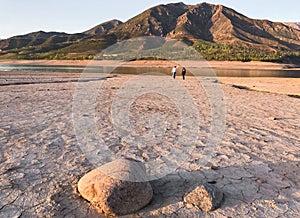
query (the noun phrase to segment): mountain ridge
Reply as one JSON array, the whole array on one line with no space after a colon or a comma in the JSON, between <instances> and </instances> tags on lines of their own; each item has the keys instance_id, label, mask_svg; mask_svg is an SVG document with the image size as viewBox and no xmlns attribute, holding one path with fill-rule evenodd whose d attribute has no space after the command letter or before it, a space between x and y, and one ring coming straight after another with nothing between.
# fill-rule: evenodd
<instances>
[{"instance_id":1,"label":"mountain ridge","mask_svg":"<svg viewBox=\"0 0 300 218\"><path fill-rule=\"evenodd\" d=\"M152 7L133 17L124 23L118 20L111 20L98 25L82 33L72 34L53 32L48 33L41 31L20 36L16 36L5 40L0 40L0 58L31 58L35 57L40 58L86 58L91 58L105 48L119 41L141 36L159 36L182 41L190 45L194 45L201 40L212 44L227 45L248 48L270 52L284 51L287 52L300 52L300 30L294 26L283 23L266 20L252 19L232 9L222 5L217 5L206 3L202 3L194 5L187 5L181 2L177 3L163 4Z\"/></svg>"}]
</instances>

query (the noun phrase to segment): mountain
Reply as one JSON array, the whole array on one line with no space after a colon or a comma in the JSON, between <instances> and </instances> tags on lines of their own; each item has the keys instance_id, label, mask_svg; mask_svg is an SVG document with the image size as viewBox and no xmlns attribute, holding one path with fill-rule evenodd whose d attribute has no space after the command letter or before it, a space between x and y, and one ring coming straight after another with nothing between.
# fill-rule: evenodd
<instances>
[{"instance_id":1,"label":"mountain","mask_svg":"<svg viewBox=\"0 0 300 218\"><path fill-rule=\"evenodd\" d=\"M255 58L263 60L272 56L276 59L286 53L300 51L300 30L296 26L278 22L273 22L266 20L251 19L230 8L220 5L216 5L205 3L194 5L187 5L183 3L172 3L174 4L160 5L148 9L134 17L123 23L117 20L108 21L82 33L76 34L57 33L55 32L46 33L42 31L21 36L14 37L0 41L0 58L63 58L67 59L80 58L91 58L105 48L119 41L126 39L142 36L160 36L183 41L190 45L201 47L204 43L206 50L217 47L220 50L215 50L216 55L220 52L232 53L232 55L236 55L237 51L244 54L248 51L254 53L248 58L252 59ZM223 59L226 58L223 54ZM213 56L212 59L217 58Z\"/></svg>"},{"instance_id":2,"label":"mountain","mask_svg":"<svg viewBox=\"0 0 300 218\"><path fill-rule=\"evenodd\" d=\"M123 39L146 35L150 35L163 36L169 38L173 38L192 43L200 39L212 42L237 44L238 45L253 46L266 49L291 49L300 50L300 31L296 29L281 23L264 20L251 19L231 9L221 5L215 5L204 3L196 5L186 5L181 2L176 4L160 5L147 10L116 28L113 29L109 32L117 35L119 39Z\"/></svg>"}]
</instances>

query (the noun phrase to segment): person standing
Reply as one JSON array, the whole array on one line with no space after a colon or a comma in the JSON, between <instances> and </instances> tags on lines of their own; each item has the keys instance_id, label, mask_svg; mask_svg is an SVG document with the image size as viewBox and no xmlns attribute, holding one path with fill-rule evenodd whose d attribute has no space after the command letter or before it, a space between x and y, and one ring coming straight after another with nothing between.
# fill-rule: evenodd
<instances>
[{"instance_id":1,"label":"person standing","mask_svg":"<svg viewBox=\"0 0 300 218\"><path fill-rule=\"evenodd\" d=\"M184 68L183 66L182 71L183 80L185 80L186 70L185 66Z\"/></svg>"},{"instance_id":2,"label":"person standing","mask_svg":"<svg viewBox=\"0 0 300 218\"><path fill-rule=\"evenodd\" d=\"M174 66L172 69L172 75L174 79L176 78L177 66Z\"/></svg>"}]
</instances>

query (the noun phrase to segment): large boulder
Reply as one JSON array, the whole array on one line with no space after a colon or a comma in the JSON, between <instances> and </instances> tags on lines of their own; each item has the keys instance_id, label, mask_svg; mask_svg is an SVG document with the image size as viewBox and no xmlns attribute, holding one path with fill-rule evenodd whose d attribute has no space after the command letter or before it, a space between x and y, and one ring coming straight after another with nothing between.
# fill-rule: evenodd
<instances>
[{"instance_id":1,"label":"large boulder","mask_svg":"<svg viewBox=\"0 0 300 218\"><path fill-rule=\"evenodd\" d=\"M216 187L211 184L206 184L200 185L195 188L187 194L184 197L184 202L191 204L201 209L202 211L207 212L212 211L220 207L221 204L223 200L223 193Z\"/></svg>"},{"instance_id":2,"label":"large boulder","mask_svg":"<svg viewBox=\"0 0 300 218\"><path fill-rule=\"evenodd\" d=\"M78 190L83 198L89 201L98 209L103 213L113 216L130 214L139 210L146 206L151 200L153 196L153 191L151 185L146 179L145 169L142 163L129 159L120 159L104 165L103 166L91 171L81 178L78 184Z\"/></svg>"}]
</instances>

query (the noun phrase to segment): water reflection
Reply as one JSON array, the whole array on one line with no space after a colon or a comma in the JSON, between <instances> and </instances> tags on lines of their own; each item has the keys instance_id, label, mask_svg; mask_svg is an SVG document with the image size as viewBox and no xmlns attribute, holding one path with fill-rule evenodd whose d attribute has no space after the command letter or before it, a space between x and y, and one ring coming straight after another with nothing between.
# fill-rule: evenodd
<instances>
[{"instance_id":1,"label":"water reflection","mask_svg":"<svg viewBox=\"0 0 300 218\"><path fill-rule=\"evenodd\" d=\"M220 77L274 77L293 78L300 78L300 70L287 70L289 69L281 70L273 70L265 69L267 70L257 69L214 69L215 73Z\"/></svg>"},{"instance_id":2,"label":"water reflection","mask_svg":"<svg viewBox=\"0 0 300 218\"><path fill-rule=\"evenodd\" d=\"M98 67L72 66L66 66L44 65L0 65L0 72L37 72L55 72L76 73L80 73L84 71L92 73L103 73L103 67L99 66ZM215 68L213 70L217 76L222 77L272 77L295 78L300 78L300 70L292 70L288 69L280 70L264 69L266 70L258 69L227 69ZM140 74L152 72L156 73L160 73L168 75L170 74L172 66L168 67L127 67L121 66L117 68L111 73L118 74ZM196 68L191 70L198 75L203 76L214 76L211 69L205 68ZM187 76L192 75L188 70Z\"/></svg>"},{"instance_id":3,"label":"water reflection","mask_svg":"<svg viewBox=\"0 0 300 218\"><path fill-rule=\"evenodd\" d=\"M30 72L64 72L79 73L83 71L84 70L89 70L94 71L101 72L102 68L100 67L94 67L76 66L72 66L52 65L1 65L0 63L0 71L9 72L15 71Z\"/></svg>"}]
</instances>

